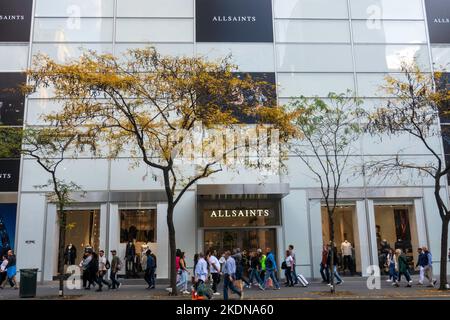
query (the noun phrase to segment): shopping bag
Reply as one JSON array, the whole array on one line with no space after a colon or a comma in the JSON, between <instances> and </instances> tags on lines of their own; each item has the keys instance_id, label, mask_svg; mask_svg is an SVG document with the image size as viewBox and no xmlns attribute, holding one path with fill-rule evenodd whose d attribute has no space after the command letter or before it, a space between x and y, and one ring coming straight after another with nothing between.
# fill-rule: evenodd
<instances>
[{"instance_id":1,"label":"shopping bag","mask_svg":"<svg viewBox=\"0 0 450 320\"><path fill-rule=\"evenodd\" d=\"M272 289L273 285L273 282L271 278L268 278L267 282L266 280L266 287L271 287Z\"/></svg>"}]
</instances>

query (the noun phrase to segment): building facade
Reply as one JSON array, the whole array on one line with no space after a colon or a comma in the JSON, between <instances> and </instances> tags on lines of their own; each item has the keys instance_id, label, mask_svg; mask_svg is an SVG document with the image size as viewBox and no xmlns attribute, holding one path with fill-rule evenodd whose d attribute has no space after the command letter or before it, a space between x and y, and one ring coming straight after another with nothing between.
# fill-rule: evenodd
<instances>
[{"instance_id":1,"label":"building facade","mask_svg":"<svg viewBox=\"0 0 450 320\"><path fill-rule=\"evenodd\" d=\"M293 96L326 97L329 92L345 92L349 89L364 99L364 108L371 110L389 99L378 89L387 74L399 74L401 61L416 59L425 72L443 68L450 62L450 39L435 34L450 34L450 5L438 0L96 0L15 0L19 7L10 7L11 1L0 0L0 87L16 87L24 69L30 66L34 55L42 52L62 63L76 58L86 49L121 55L128 49L153 45L162 54L177 56L201 55L214 60L230 53L240 72L258 74L273 79L277 85L277 98L280 104L288 103ZM211 248L222 250L237 247L248 250L269 247L275 250L279 262L289 243L295 246L298 270L307 277L318 278L322 247L329 237L319 186L297 156L291 155L287 162L288 173L263 177L255 169L227 170L200 182L185 194L175 210L176 243L186 254L189 267L195 253ZM158 278L168 278L168 243L164 194L160 180L143 166L134 168L132 155L122 154L118 159L94 158L89 154L81 154L77 158L65 161L62 178L79 184L87 194L68 210L68 219L72 227L66 231L66 241L77 248L76 265L85 246L108 250L117 249L120 257L125 257L130 239L134 242L137 259L142 250L149 247L157 254ZM392 176L382 180L355 173L354 169L347 174L336 218L336 240L339 250L345 239L352 244L356 271L365 276L368 265L377 265L381 240L406 249L411 260L416 261L416 247L427 245L434 254L435 271L439 269L440 233L441 221L434 202L433 180L412 173L398 179ZM38 267L41 280L51 280L57 271L58 224L55 205L46 201L45 191L35 189L49 179L32 159L0 159L0 219L4 214L20 267ZM363 134L355 147L354 162L388 158L400 152L403 158L432 159L423 146L408 136L376 138ZM1 128L45 125L39 116L59 109L58 103L51 100L51 89L42 89L28 98L0 96L4 107L12 99L16 102L14 111L2 112ZM436 150L448 151L445 142L435 139L430 141Z\"/></svg>"}]
</instances>

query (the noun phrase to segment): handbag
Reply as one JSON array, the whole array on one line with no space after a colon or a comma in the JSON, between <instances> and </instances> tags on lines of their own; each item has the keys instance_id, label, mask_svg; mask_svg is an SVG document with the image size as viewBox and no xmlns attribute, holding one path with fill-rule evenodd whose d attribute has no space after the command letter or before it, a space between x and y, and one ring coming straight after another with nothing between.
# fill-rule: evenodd
<instances>
[{"instance_id":1,"label":"handbag","mask_svg":"<svg viewBox=\"0 0 450 320\"><path fill-rule=\"evenodd\" d=\"M287 270L287 265L285 261L283 261L281 265L281 269L285 270L286 268Z\"/></svg>"}]
</instances>

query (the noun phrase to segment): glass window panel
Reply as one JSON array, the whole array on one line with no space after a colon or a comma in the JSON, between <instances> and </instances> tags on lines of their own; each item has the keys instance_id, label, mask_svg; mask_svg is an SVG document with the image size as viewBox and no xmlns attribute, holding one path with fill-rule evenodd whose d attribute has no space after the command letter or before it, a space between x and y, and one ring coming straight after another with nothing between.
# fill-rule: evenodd
<instances>
[{"instance_id":1,"label":"glass window panel","mask_svg":"<svg viewBox=\"0 0 450 320\"><path fill-rule=\"evenodd\" d=\"M344 93L349 89L354 91L354 83L353 74L348 74L344 73L340 74L336 73L310 74L290 73L292 74L283 73L278 74L278 78L280 97L290 98L291 97L297 97L303 95L308 97L317 96L326 97L329 92Z\"/></svg>"},{"instance_id":2,"label":"glass window panel","mask_svg":"<svg viewBox=\"0 0 450 320\"><path fill-rule=\"evenodd\" d=\"M284 45L278 44L277 49L278 71L289 72L345 72L353 72L353 67L352 54L350 45L301 44L290 44Z\"/></svg>"},{"instance_id":3,"label":"glass window panel","mask_svg":"<svg viewBox=\"0 0 450 320\"><path fill-rule=\"evenodd\" d=\"M114 0L36 0L36 16L39 17L112 17L114 12Z\"/></svg>"},{"instance_id":4,"label":"glass window panel","mask_svg":"<svg viewBox=\"0 0 450 320\"><path fill-rule=\"evenodd\" d=\"M161 42L193 42L194 37L193 34L193 19L118 19L117 22L116 40L120 42L146 42L150 41Z\"/></svg>"},{"instance_id":5,"label":"glass window panel","mask_svg":"<svg viewBox=\"0 0 450 320\"><path fill-rule=\"evenodd\" d=\"M352 19L423 19L424 17L422 4L422 0L350 0Z\"/></svg>"},{"instance_id":6,"label":"glass window panel","mask_svg":"<svg viewBox=\"0 0 450 320\"><path fill-rule=\"evenodd\" d=\"M276 18L340 18L344 19L348 18L347 0L274 0L274 10Z\"/></svg>"},{"instance_id":7,"label":"glass window panel","mask_svg":"<svg viewBox=\"0 0 450 320\"><path fill-rule=\"evenodd\" d=\"M385 83L385 78L388 74L386 72L382 74L357 74L358 91L358 95L362 97L381 97L386 96L386 93L379 87Z\"/></svg>"},{"instance_id":8,"label":"glass window panel","mask_svg":"<svg viewBox=\"0 0 450 320\"><path fill-rule=\"evenodd\" d=\"M197 43L197 54L206 57L212 61L223 58L230 54L231 54L232 62L239 67L239 71L248 72L274 72L274 55L273 44L234 44L212 43Z\"/></svg>"},{"instance_id":9,"label":"glass window panel","mask_svg":"<svg viewBox=\"0 0 450 320\"><path fill-rule=\"evenodd\" d=\"M424 70L429 71L430 67L428 50L427 46L421 45L360 45L356 45L355 49L356 71L361 72L379 72L400 71L402 61L407 62L412 62L416 60L420 67Z\"/></svg>"},{"instance_id":10,"label":"glass window panel","mask_svg":"<svg viewBox=\"0 0 450 320\"><path fill-rule=\"evenodd\" d=\"M120 242L125 243L129 241L133 241L142 243L146 243L150 242L155 243L156 241L156 231L157 233L156 224L156 209L120 209Z\"/></svg>"},{"instance_id":11,"label":"glass window panel","mask_svg":"<svg viewBox=\"0 0 450 320\"><path fill-rule=\"evenodd\" d=\"M448 71L450 67L450 45L446 46L448 45L442 46L432 46L432 52L434 67L436 70L445 71L449 72Z\"/></svg>"},{"instance_id":12,"label":"glass window panel","mask_svg":"<svg viewBox=\"0 0 450 320\"><path fill-rule=\"evenodd\" d=\"M194 55L194 44L170 44L154 43L150 44L140 43L123 43L115 45L116 51L115 49L116 55L121 56L127 52L127 50L134 49L142 49L151 46L155 48L161 55L178 56L185 56L189 57Z\"/></svg>"},{"instance_id":13,"label":"glass window panel","mask_svg":"<svg viewBox=\"0 0 450 320\"><path fill-rule=\"evenodd\" d=\"M118 0L117 5L117 16L120 17L190 17L194 18L193 7L194 9L193 0L122 0Z\"/></svg>"},{"instance_id":14,"label":"glass window panel","mask_svg":"<svg viewBox=\"0 0 450 320\"><path fill-rule=\"evenodd\" d=\"M79 58L81 54L89 50L93 50L99 53L112 53L112 44L88 44L64 43L44 44L40 44L38 43L33 45L33 55L40 53L45 54L60 63L63 63L75 59Z\"/></svg>"},{"instance_id":15,"label":"glass window panel","mask_svg":"<svg viewBox=\"0 0 450 320\"><path fill-rule=\"evenodd\" d=\"M27 106L27 112L26 123L29 125L42 125L45 123L42 119L42 115L49 114L62 110L62 106L61 102L58 102L54 100L42 99L28 99Z\"/></svg>"},{"instance_id":16,"label":"glass window panel","mask_svg":"<svg viewBox=\"0 0 450 320\"><path fill-rule=\"evenodd\" d=\"M350 38L349 21L329 21L323 20L319 21L313 20L306 20L302 21L296 20L278 20L275 22L276 42L313 42L350 43Z\"/></svg>"},{"instance_id":17,"label":"glass window panel","mask_svg":"<svg viewBox=\"0 0 450 320\"><path fill-rule=\"evenodd\" d=\"M22 71L27 68L28 56L28 46L12 45L0 45L0 72Z\"/></svg>"},{"instance_id":18,"label":"glass window panel","mask_svg":"<svg viewBox=\"0 0 450 320\"><path fill-rule=\"evenodd\" d=\"M105 42L112 41L113 25L113 19L105 18L35 18L34 41L49 42Z\"/></svg>"},{"instance_id":19,"label":"glass window panel","mask_svg":"<svg viewBox=\"0 0 450 320\"><path fill-rule=\"evenodd\" d=\"M425 24L423 21L390 21L368 20L366 21L353 21L354 41L358 43L427 43Z\"/></svg>"}]
</instances>

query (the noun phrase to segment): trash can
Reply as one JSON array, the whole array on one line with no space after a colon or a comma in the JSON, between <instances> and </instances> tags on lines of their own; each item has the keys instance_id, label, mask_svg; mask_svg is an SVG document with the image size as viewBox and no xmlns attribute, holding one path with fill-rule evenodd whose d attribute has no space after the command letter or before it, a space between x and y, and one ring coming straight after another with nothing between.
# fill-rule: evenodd
<instances>
[{"instance_id":1,"label":"trash can","mask_svg":"<svg viewBox=\"0 0 450 320\"><path fill-rule=\"evenodd\" d=\"M19 292L20 298L32 298L36 296L37 282L37 275L38 269L20 269L20 288Z\"/></svg>"}]
</instances>

